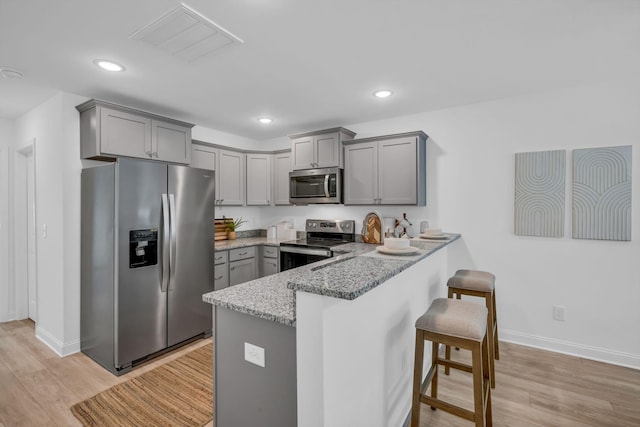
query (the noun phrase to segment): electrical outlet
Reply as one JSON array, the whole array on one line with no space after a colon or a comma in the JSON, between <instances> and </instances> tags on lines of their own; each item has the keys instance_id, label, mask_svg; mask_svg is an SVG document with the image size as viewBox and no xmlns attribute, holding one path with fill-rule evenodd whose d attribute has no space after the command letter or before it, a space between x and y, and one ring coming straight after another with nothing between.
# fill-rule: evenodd
<instances>
[{"instance_id":1,"label":"electrical outlet","mask_svg":"<svg viewBox=\"0 0 640 427\"><path fill-rule=\"evenodd\" d=\"M261 367L265 367L265 349L246 342L244 344L244 356L245 360L256 365Z\"/></svg>"},{"instance_id":2,"label":"electrical outlet","mask_svg":"<svg viewBox=\"0 0 640 427\"><path fill-rule=\"evenodd\" d=\"M554 320L563 321L567 320L566 319L566 307L562 306L553 306L553 316Z\"/></svg>"}]
</instances>

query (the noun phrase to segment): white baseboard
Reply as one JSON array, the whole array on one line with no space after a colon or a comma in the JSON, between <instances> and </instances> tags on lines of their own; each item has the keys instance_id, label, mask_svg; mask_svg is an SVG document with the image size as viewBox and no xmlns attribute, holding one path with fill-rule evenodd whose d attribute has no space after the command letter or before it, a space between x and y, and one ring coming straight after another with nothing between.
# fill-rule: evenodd
<instances>
[{"instance_id":1,"label":"white baseboard","mask_svg":"<svg viewBox=\"0 0 640 427\"><path fill-rule=\"evenodd\" d=\"M49 347L60 356L63 357L76 353L80 351L80 340L75 340L68 343L64 343L52 334L40 327L36 325L36 338L37 338Z\"/></svg>"},{"instance_id":2,"label":"white baseboard","mask_svg":"<svg viewBox=\"0 0 640 427\"><path fill-rule=\"evenodd\" d=\"M640 370L640 355L615 351L607 349L580 344L572 342L537 336L508 330L500 329L499 334L500 341L504 341L527 346L589 359Z\"/></svg>"}]
</instances>

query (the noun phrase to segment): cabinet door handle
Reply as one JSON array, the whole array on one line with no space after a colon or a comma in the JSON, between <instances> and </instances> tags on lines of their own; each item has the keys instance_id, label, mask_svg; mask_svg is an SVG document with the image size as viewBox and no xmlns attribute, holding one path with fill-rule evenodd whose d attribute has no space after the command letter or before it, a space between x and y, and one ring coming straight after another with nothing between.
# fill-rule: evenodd
<instances>
[{"instance_id":1,"label":"cabinet door handle","mask_svg":"<svg viewBox=\"0 0 640 427\"><path fill-rule=\"evenodd\" d=\"M215 260L221 260L222 258L222 256L217 256L219 257L215 257Z\"/></svg>"},{"instance_id":2,"label":"cabinet door handle","mask_svg":"<svg viewBox=\"0 0 640 427\"><path fill-rule=\"evenodd\" d=\"M235 270L235 267L230 267L230 269L231 271Z\"/></svg>"},{"instance_id":3,"label":"cabinet door handle","mask_svg":"<svg viewBox=\"0 0 640 427\"><path fill-rule=\"evenodd\" d=\"M153 156L157 158L158 158L158 153L157 152L153 152Z\"/></svg>"},{"instance_id":4,"label":"cabinet door handle","mask_svg":"<svg viewBox=\"0 0 640 427\"><path fill-rule=\"evenodd\" d=\"M216 277L213 279L218 280L219 280L223 278L222 274L221 276Z\"/></svg>"},{"instance_id":5,"label":"cabinet door handle","mask_svg":"<svg viewBox=\"0 0 640 427\"><path fill-rule=\"evenodd\" d=\"M246 255L248 254L248 252L242 252L238 254L241 255L239 256Z\"/></svg>"}]
</instances>

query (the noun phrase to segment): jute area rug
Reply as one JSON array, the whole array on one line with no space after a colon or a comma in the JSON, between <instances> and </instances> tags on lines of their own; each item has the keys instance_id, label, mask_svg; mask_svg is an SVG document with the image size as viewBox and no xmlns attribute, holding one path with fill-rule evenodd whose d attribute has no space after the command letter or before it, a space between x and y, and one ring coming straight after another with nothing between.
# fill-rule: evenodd
<instances>
[{"instance_id":1,"label":"jute area rug","mask_svg":"<svg viewBox=\"0 0 640 427\"><path fill-rule=\"evenodd\" d=\"M71 407L72 413L86 426L203 426L212 420L213 379L212 366L212 345L206 345L168 363L115 386Z\"/></svg>"}]
</instances>

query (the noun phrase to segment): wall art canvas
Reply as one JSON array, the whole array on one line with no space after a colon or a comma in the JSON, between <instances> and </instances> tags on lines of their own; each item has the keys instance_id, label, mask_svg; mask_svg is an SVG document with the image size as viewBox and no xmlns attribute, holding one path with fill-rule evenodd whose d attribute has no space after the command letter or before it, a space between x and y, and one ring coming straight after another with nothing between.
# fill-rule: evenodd
<instances>
[{"instance_id":1,"label":"wall art canvas","mask_svg":"<svg viewBox=\"0 0 640 427\"><path fill-rule=\"evenodd\" d=\"M538 152L516 153L515 160L515 212L514 231L516 235L551 237L562 237L564 233L566 156L566 150L555 150Z\"/></svg>"},{"instance_id":2,"label":"wall art canvas","mask_svg":"<svg viewBox=\"0 0 640 427\"><path fill-rule=\"evenodd\" d=\"M612 147L573 150L573 200L572 237L578 239L613 240L631 241L631 208L632 146L618 146Z\"/></svg>"}]
</instances>

